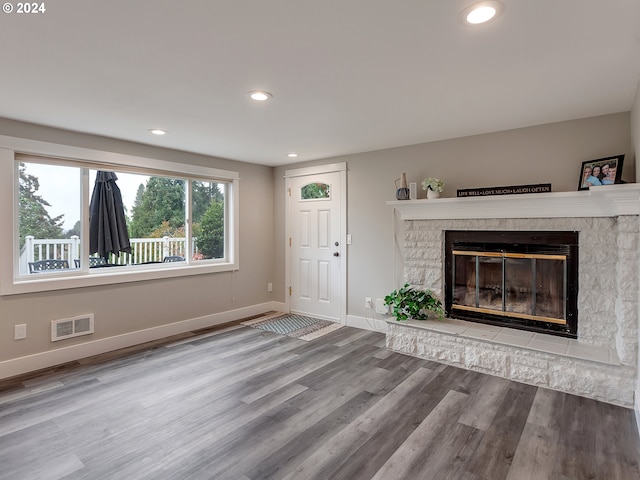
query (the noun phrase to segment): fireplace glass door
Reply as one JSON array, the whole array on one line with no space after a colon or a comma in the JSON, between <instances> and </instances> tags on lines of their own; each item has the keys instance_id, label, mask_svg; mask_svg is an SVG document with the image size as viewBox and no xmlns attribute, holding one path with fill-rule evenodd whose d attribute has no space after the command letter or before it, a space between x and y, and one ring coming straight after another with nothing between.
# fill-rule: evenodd
<instances>
[{"instance_id":1,"label":"fireplace glass door","mask_svg":"<svg viewBox=\"0 0 640 480\"><path fill-rule=\"evenodd\" d=\"M577 335L577 232L495 232L447 231L445 235L445 307L449 316L481 322L573 337Z\"/></svg>"},{"instance_id":2,"label":"fireplace glass door","mask_svg":"<svg viewBox=\"0 0 640 480\"><path fill-rule=\"evenodd\" d=\"M453 250L455 268L453 273L454 285L453 309L508 316L537 321L566 324L565 297L567 277L567 255L524 254L520 253Z\"/></svg>"}]
</instances>

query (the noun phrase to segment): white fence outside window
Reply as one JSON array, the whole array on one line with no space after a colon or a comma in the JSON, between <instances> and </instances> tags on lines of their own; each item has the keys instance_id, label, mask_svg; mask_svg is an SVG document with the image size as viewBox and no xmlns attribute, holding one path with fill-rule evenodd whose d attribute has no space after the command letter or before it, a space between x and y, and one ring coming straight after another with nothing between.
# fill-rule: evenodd
<instances>
[{"instance_id":1,"label":"white fence outside window","mask_svg":"<svg viewBox=\"0 0 640 480\"><path fill-rule=\"evenodd\" d=\"M24 246L21 251L19 262L19 268L20 274L27 274L29 270L29 262L52 259L61 260L66 260L71 268L76 267L81 260L80 239L77 235L67 239L36 239L32 236L26 236ZM162 262L165 257L172 256L187 256L186 238L175 238L166 236L161 238L138 238L130 239L132 254L122 253L118 256L110 255L108 259L109 264L128 265L156 262ZM192 238L192 250L197 256L196 238Z\"/></svg>"}]
</instances>

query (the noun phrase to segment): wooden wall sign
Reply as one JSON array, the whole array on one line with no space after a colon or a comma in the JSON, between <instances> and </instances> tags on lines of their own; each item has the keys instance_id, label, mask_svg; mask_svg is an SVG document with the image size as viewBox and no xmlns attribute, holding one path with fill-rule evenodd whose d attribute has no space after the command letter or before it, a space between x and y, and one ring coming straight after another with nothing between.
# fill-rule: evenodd
<instances>
[{"instance_id":1,"label":"wooden wall sign","mask_svg":"<svg viewBox=\"0 0 640 480\"><path fill-rule=\"evenodd\" d=\"M541 193L546 193L551 192L551 183L547 184L522 185L512 186L490 187L457 190L457 197L469 197L484 196L501 195L518 194Z\"/></svg>"}]
</instances>

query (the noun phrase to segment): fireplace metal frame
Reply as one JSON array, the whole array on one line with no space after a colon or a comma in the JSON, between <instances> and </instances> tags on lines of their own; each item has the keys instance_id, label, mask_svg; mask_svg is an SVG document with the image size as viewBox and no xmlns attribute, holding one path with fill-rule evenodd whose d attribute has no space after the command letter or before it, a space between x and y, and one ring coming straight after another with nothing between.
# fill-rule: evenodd
<instances>
[{"instance_id":1,"label":"fireplace metal frame","mask_svg":"<svg viewBox=\"0 0 640 480\"><path fill-rule=\"evenodd\" d=\"M577 306L578 284L578 232L554 231L466 231L450 230L445 232L445 310L448 316L471 321L569 337L577 339L578 327L578 310ZM556 255L565 259L564 266L564 319L553 319L531 315L520 315L516 313L453 305L454 271L454 250L468 246L479 247L486 256L502 257L504 282L504 263L507 256L523 258L552 258ZM535 302L535 286L533 286L533 298ZM533 249L537 253L528 253ZM534 269L536 262L531 262ZM563 251L561 255L557 255L559 251ZM510 251L516 253L504 253Z\"/></svg>"}]
</instances>

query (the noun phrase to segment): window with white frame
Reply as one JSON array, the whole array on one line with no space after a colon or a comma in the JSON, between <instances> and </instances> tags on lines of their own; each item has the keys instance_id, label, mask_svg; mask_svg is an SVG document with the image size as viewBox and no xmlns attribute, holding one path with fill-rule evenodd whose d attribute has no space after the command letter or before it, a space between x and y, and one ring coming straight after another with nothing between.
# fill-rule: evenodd
<instances>
[{"instance_id":1,"label":"window with white frame","mask_svg":"<svg viewBox=\"0 0 640 480\"><path fill-rule=\"evenodd\" d=\"M13 261L0 264L14 264L11 276L2 273L1 294L64 288L117 282L116 277L126 276L125 282L170 276L205 273L237 269L237 222L235 216L238 176L235 172L170 164L175 170L166 170L167 162L157 162L162 168L107 164L80 159L64 159L15 153L13 157ZM107 189L113 197L100 197L99 190L103 178L110 179ZM121 216L117 221L104 212L118 211ZM114 245L109 236L121 226ZM98 219L103 225L100 230L96 226ZM0 254L5 261L6 249Z\"/></svg>"}]
</instances>

